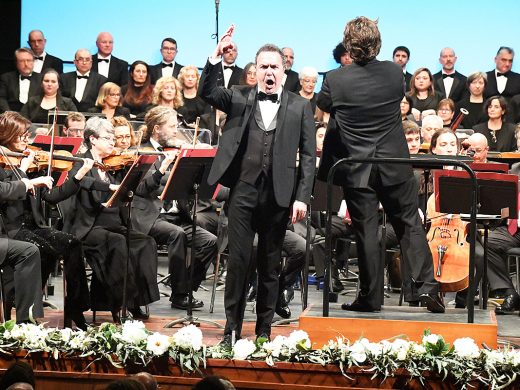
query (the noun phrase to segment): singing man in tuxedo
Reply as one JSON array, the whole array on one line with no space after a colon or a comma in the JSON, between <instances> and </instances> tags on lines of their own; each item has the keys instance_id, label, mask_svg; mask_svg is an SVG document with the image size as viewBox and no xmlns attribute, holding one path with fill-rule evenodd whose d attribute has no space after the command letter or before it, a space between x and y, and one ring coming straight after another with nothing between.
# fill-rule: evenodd
<instances>
[{"instance_id":1,"label":"singing man in tuxedo","mask_svg":"<svg viewBox=\"0 0 520 390\"><path fill-rule=\"evenodd\" d=\"M51 68L55 70L60 74L63 73L63 62L60 58L53 56L49 54L45 51L45 47L47 42L42 31L40 30L32 30L28 35L28 43L32 50L34 55L34 66L33 71L37 73L42 73L46 69Z\"/></svg>"},{"instance_id":2,"label":"singing man in tuxedo","mask_svg":"<svg viewBox=\"0 0 520 390\"><path fill-rule=\"evenodd\" d=\"M410 51L407 47L403 46L397 46L393 51L393 62L399 65L402 69L403 74L405 81L406 92L410 90L410 82L413 75L406 70L406 66L410 58Z\"/></svg>"},{"instance_id":3,"label":"singing man in tuxedo","mask_svg":"<svg viewBox=\"0 0 520 390\"><path fill-rule=\"evenodd\" d=\"M168 38L163 39L160 50L162 57L162 61L158 64L154 65L150 67L151 81L152 84L156 84L157 80L162 77L167 76L172 76L177 78L179 73L183 66L178 63L176 63L175 58L178 52L176 39Z\"/></svg>"},{"instance_id":4,"label":"singing man in tuxedo","mask_svg":"<svg viewBox=\"0 0 520 390\"><path fill-rule=\"evenodd\" d=\"M39 95L42 91L41 86L41 75L33 71L34 63L34 57L32 51L27 48L20 48L15 51L15 60L17 70L5 73L0 76L0 113L7 111L20 111L23 105L27 102L30 97Z\"/></svg>"},{"instance_id":5,"label":"singing man in tuxedo","mask_svg":"<svg viewBox=\"0 0 520 390\"><path fill-rule=\"evenodd\" d=\"M500 95L504 97L509 101L510 98L516 95L520 94L520 74L511 71L514 58L514 50L509 47L500 47L496 55L495 60L496 67L493 71L486 72L487 76L487 81L484 93L486 98L493 96Z\"/></svg>"},{"instance_id":6,"label":"singing man in tuxedo","mask_svg":"<svg viewBox=\"0 0 520 390\"><path fill-rule=\"evenodd\" d=\"M60 87L63 96L72 98L73 102L80 112L86 112L89 108L94 107L100 89L103 84L108 81L107 78L92 70L92 57L90 53L87 49L79 49L75 54L74 63L76 67L76 71L66 73L62 75L61 80L62 86Z\"/></svg>"},{"instance_id":7,"label":"singing man in tuxedo","mask_svg":"<svg viewBox=\"0 0 520 390\"><path fill-rule=\"evenodd\" d=\"M297 93L300 89L299 74L292 69L294 61L294 52L292 48L288 47L283 47L282 51L285 57L286 62L285 69L286 78L284 84L284 89L292 92Z\"/></svg>"},{"instance_id":8,"label":"singing man in tuxedo","mask_svg":"<svg viewBox=\"0 0 520 390\"><path fill-rule=\"evenodd\" d=\"M466 91L466 82L467 78L463 75L455 70L455 64L457 60L457 56L452 48L446 47L441 50L440 54L439 61L442 66L442 70L435 74L433 76L435 84L435 90L439 91L442 94L443 98L449 98L456 102L462 99L463 95Z\"/></svg>"},{"instance_id":9,"label":"singing man in tuxedo","mask_svg":"<svg viewBox=\"0 0 520 390\"><path fill-rule=\"evenodd\" d=\"M113 47L113 38L111 34L107 32L101 32L96 39L96 44L98 51L93 57L92 70L107 78L108 81L113 82L121 86L128 84L129 71L127 62L112 55Z\"/></svg>"},{"instance_id":10,"label":"singing man in tuxedo","mask_svg":"<svg viewBox=\"0 0 520 390\"><path fill-rule=\"evenodd\" d=\"M400 103L404 96L402 69L389 61L380 61L376 59L381 47L381 38L376 22L364 17L359 17L347 23L344 34L344 44L354 62L349 66L330 71L325 79L317 102L320 109L330 113L336 125L329 128L326 134L318 178L325 181L332 163L342 158L393 157L408 157L409 153L402 127L400 112ZM352 304L343 304L342 309L354 311L379 311L382 303L383 281L383 270L378 243L378 206L381 202L400 242L404 260L413 280L412 289L419 295L429 310L433 312L444 312L444 305L438 293L438 284L434 279L432 258L418 212L418 195L417 186L411 166L386 164L376 165L366 163L347 164L336 176L336 184L342 185L345 198L355 232L358 251L360 288L359 294Z\"/></svg>"},{"instance_id":11,"label":"singing man in tuxedo","mask_svg":"<svg viewBox=\"0 0 520 390\"><path fill-rule=\"evenodd\" d=\"M256 335L269 338L278 295L281 252L286 229L289 218L294 222L304 218L312 189L315 167L315 149L316 145L313 115L309 101L291 92L283 90L284 58L282 51L276 45L268 44L261 47L256 54L257 77L258 83L257 87L237 86L228 89L218 86L218 79L221 67L221 58L235 49L228 31L221 40L204 68L198 93L206 102L227 114L227 121L222 132L217 153L208 178L210 184L218 182L231 189L229 203L229 258L224 301L227 321L225 327L223 345L231 346L233 331L237 339L241 336L245 305L248 269L250 265L254 235L258 234L257 260L258 282Z\"/></svg>"}]
</instances>

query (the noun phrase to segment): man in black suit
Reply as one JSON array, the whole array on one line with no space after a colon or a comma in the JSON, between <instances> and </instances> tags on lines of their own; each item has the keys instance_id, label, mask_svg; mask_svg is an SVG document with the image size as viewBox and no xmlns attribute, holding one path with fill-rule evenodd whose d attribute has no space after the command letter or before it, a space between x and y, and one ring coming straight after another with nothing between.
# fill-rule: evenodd
<instances>
[{"instance_id":1,"label":"man in black suit","mask_svg":"<svg viewBox=\"0 0 520 390\"><path fill-rule=\"evenodd\" d=\"M376 22L364 17L359 17L349 22L345 28L344 43L353 61L352 65L329 72L323 84L318 100L318 107L326 112L330 112L335 126L329 128L326 135L319 173L320 179L326 178L332 162L345 157L359 158L376 157L408 157L409 153L400 118L400 103L404 95L402 69L388 61L379 62L376 58L381 46L381 38ZM444 312L444 305L438 294L438 284L434 279L432 258L418 212L418 200L417 186L411 166L386 164L378 165L357 163L346 165L336 176L336 183L343 186L344 195L356 235L359 263L360 292L352 304L343 304L342 309L356 311L379 311L383 300L383 270L378 243L378 206L381 201L399 239L404 260L415 282L412 287L432 312Z\"/></svg>"},{"instance_id":2,"label":"man in black suit","mask_svg":"<svg viewBox=\"0 0 520 390\"><path fill-rule=\"evenodd\" d=\"M218 82L218 86L223 86L230 89L233 85L239 85L243 70L243 69L237 66L235 62L238 55L238 48L235 44L234 47L226 52L222 57L221 65L219 71Z\"/></svg>"},{"instance_id":3,"label":"man in black suit","mask_svg":"<svg viewBox=\"0 0 520 390\"><path fill-rule=\"evenodd\" d=\"M62 84L60 88L63 96L71 98L80 112L86 112L89 108L94 107L100 89L103 84L108 81L107 78L92 70L92 57L90 53L87 49L79 49L75 54L74 63L76 67L76 71L66 73L62 75L61 80Z\"/></svg>"},{"instance_id":4,"label":"man in black suit","mask_svg":"<svg viewBox=\"0 0 520 390\"><path fill-rule=\"evenodd\" d=\"M158 79L164 76L172 76L177 78L179 73L183 66L175 62L175 58L178 52L176 39L170 38L166 38L162 40L160 52L161 50L162 60L159 64L154 65L150 67L151 81L152 85L156 83Z\"/></svg>"},{"instance_id":5,"label":"man in black suit","mask_svg":"<svg viewBox=\"0 0 520 390\"><path fill-rule=\"evenodd\" d=\"M393 51L393 62L399 65L402 69L403 74L405 81L406 91L410 91L410 82L413 75L406 70L406 66L410 58L410 51L407 47L403 46L397 46Z\"/></svg>"},{"instance_id":6,"label":"man in black suit","mask_svg":"<svg viewBox=\"0 0 520 390\"><path fill-rule=\"evenodd\" d=\"M520 74L511 71L514 57L514 50L509 47L500 47L496 55L495 60L496 67L493 71L486 72L487 76L487 81L484 94L486 98L493 96L500 95L504 97L508 100L514 96L520 93Z\"/></svg>"},{"instance_id":7,"label":"man in black suit","mask_svg":"<svg viewBox=\"0 0 520 390\"><path fill-rule=\"evenodd\" d=\"M40 30L32 30L28 35L28 43L32 50L34 54L34 67L33 71L41 74L43 70L50 68L56 70L59 74L63 73L63 61L59 58L46 53L45 48L47 42L42 31Z\"/></svg>"},{"instance_id":8,"label":"man in black suit","mask_svg":"<svg viewBox=\"0 0 520 390\"><path fill-rule=\"evenodd\" d=\"M283 91L284 67L284 56L279 48L270 44L262 46L256 54L258 87L241 86L228 89L217 86L221 67L221 58L237 50L228 31L221 40L204 68L198 94L209 104L227 114L227 121L220 138L219 147L208 178L210 185L217 182L231 189L228 215L229 255L224 302L227 322L225 327L223 345L231 346L233 334L240 339L246 299L247 274L251 261L253 238L258 233L257 262L258 282L256 335L269 338L271 331L271 325L278 295L281 254L288 218L294 223L304 217L311 194L315 168L315 133L313 115L309 101L289 91ZM299 165L295 164L299 155Z\"/></svg>"},{"instance_id":9,"label":"man in black suit","mask_svg":"<svg viewBox=\"0 0 520 390\"><path fill-rule=\"evenodd\" d=\"M27 102L30 97L39 95L42 91L41 82L41 75L33 71L34 61L33 54L31 50L27 48L20 48L15 51L15 60L17 70L5 73L0 76L0 113L7 111L20 111L23 105Z\"/></svg>"},{"instance_id":10,"label":"man in black suit","mask_svg":"<svg viewBox=\"0 0 520 390\"><path fill-rule=\"evenodd\" d=\"M464 93L467 92L466 85L466 77L454 69L457 58L453 49L448 47L441 49L439 61L442 66L442 70L434 75L435 89L441 93L444 98L449 98L456 102L460 101L462 98Z\"/></svg>"},{"instance_id":11,"label":"man in black suit","mask_svg":"<svg viewBox=\"0 0 520 390\"><path fill-rule=\"evenodd\" d=\"M292 92L296 93L300 90L300 86L299 77L298 73L292 70L292 68L294 61L294 52L292 48L288 47L283 47L282 51L285 57L285 64L286 69L285 70L286 78L284 84L284 89Z\"/></svg>"},{"instance_id":12,"label":"man in black suit","mask_svg":"<svg viewBox=\"0 0 520 390\"><path fill-rule=\"evenodd\" d=\"M128 63L112 55L113 47L113 38L111 34L107 32L102 32L97 36L96 45L99 51L93 57L92 70L107 78L107 81L113 82L121 86L128 84L129 71L128 70Z\"/></svg>"},{"instance_id":13,"label":"man in black suit","mask_svg":"<svg viewBox=\"0 0 520 390\"><path fill-rule=\"evenodd\" d=\"M187 249L191 246L192 238L192 222L186 202L163 202L158 198L163 191L168 178L168 170L175 157L175 153L169 152L163 156L159 156L147 177L139 188L132 204L133 208L133 227L137 230L154 238L158 244L168 246L169 273L172 292L170 299L172 308L185 309L189 306L189 269L186 264ZM144 118L147 128L145 138L149 139L141 147L159 151L166 147L172 146L177 134L177 112L168 107L158 106L151 109ZM212 261L216 259L217 251L217 237L197 225L196 234L194 260L195 268L192 288L195 292L205 278L207 270ZM203 306L203 301L193 298L192 308L199 308Z\"/></svg>"}]
</instances>

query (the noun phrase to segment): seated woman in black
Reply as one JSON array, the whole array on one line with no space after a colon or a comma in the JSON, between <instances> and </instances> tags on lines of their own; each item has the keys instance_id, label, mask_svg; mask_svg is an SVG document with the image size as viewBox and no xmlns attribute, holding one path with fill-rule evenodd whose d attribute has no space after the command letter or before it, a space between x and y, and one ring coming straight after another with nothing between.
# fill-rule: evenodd
<instances>
[{"instance_id":1,"label":"seated woman in black","mask_svg":"<svg viewBox=\"0 0 520 390\"><path fill-rule=\"evenodd\" d=\"M0 209L8 236L13 239L33 243L39 248L41 259L42 285L45 285L49 275L54 269L59 257L64 259L64 270L67 286L65 304L65 324L70 325L72 319L81 329L86 329L86 324L82 313L89 308L89 299L88 288L84 266L81 242L74 236L57 230L46 225L43 213L42 201L55 204L74 195L80 189L79 184L83 177L92 168L93 161L85 160L63 185L52 188L52 177L40 177L39 181L47 181L47 187L42 187L35 189L34 194L25 199L5 201L0 204ZM26 150L28 145L28 129L31 123L16 112L5 112L0 123L0 146L14 152L22 152ZM34 158L34 152L29 152L29 156L23 159L19 168L13 167L8 172L12 180L21 180L27 177L26 171Z\"/></svg>"},{"instance_id":2,"label":"seated woman in black","mask_svg":"<svg viewBox=\"0 0 520 390\"><path fill-rule=\"evenodd\" d=\"M64 229L69 231L82 240L86 257L93 270L93 278L91 287L92 309L102 310L107 309L112 311L114 321L119 321L118 313L123 303L124 270L127 259L127 251L125 218L128 212L123 208L106 208L104 204L118 187L123 175L121 171L110 173L93 168L80 183L81 188L76 197L75 205L67 211ZM127 307L135 319L148 319L147 315L139 307L160 300L157 282L157 249L154 238L130 229L130 253L127 283ZM99 162L113 152L115 141L114 128L108 120L94 117L87 121L84 133L84 141L89 150L83 156ZM72 169L72 175L79 168L79 164Z\"/></svg>"},{"instance_id":3,"label":"seated woman in black","mask_svg":"<svg viewBox=\"0 0 520 390\"><path fill-rule=\"evenodd\" d=\"M487 137L489 151L508 152L516 151L515 124L507 123L504 121L507 111L507 101L501 96L494 96L487 99L483 109L487 114L489 119L485 122L473 126L473 130L477 133L480 133Z\"/></svg>"}]
</instances>

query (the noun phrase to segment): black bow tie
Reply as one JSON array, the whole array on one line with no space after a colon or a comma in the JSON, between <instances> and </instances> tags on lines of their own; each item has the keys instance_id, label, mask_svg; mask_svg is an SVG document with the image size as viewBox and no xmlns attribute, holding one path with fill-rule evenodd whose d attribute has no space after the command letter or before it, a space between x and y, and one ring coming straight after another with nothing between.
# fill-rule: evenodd
<instances>
[{"instance_id":1,"label":"black bow tie","mask_svg":"<svg viewBox=\"0 0 520 390\"><path fill-rule=\"evenodd\" d=\"M509 72L502 73L498 72L497 73L497 77L502 77L500 76L508 77L509 73Z\"/></svg>"},{"instance_id":2,"label":"black bow tie","mask_svg":"<svg viewBox=\"0 0 520 390\"><path fill-rule=\"evenodd\" d=\"M98 62L104 62L109 63L109 59L104 59L98 58Z\"/></svg>"},{"instance_id":3,"label":"black bow tie","mask_svg":"<svg viewBox=\"0 0 520 390\"><path fill-rule=\"evenodd\" d=\"M23 80L31 80L31 77L30 76L26 76L20 75L20 79Z\"/></svg>"},{"instance_id":4,"label":"black bow tie","mask_svg":"<svg viewBox=\"0 0 520 390\"><path fill-rule=\"evenodd\" d=\"M259 102L260 101L272 101L273 103L277 103L278 101L278 94L267 94L263 92L260 92L257 94Z\"/></svg>"},{"instance_id":5,"label":"black bow tie","mask_svg":"<svg viewBox=\"0 0 520 390\"><path fill-rule=\"evenodd\" d=\"M36 56L35 55L34 60L38 60L43 61L44 59L44 57L42 56Z\"/></svg>"},{"instance_id":6,"label":"black bow tie","mask_svg":"<svg viewBox=\"0 0 520 390\"><path fill-rule=\"evenodd\" d=\"M229 69L233 70L235 67L234 65L228 66L224 65L224 70Z\"/></svg>"},{"instance_id":7,"label":"black bow tie","mask_svg":"<svg viewBox=\"0 0 520 390\"><path fill-rule=\"evenodd\" d=\"M173 65L171 62L170 64L162 63L162 68L168 67L172 67L173 69Z\"/></svg>"},{"instance_id":8,"label":"black bow tie","mask_svg":"<svg viewBox=\"0 0 520 390\"><path fill-rule=\"evenodd\" d=\"M77 75L77 79L87 79L90 77L88 76L84 75L86 76Z\"/></svg>"},{"instance_id":9,"label":"black bow tie","mask_svg":"<svg viewBox=\"0 0 520 390\"><path fill-rule=\"evenodd\" d=\"M454 78L453 74L442 74L442 79L450 78Z\"/></svg>"}]
</instances>

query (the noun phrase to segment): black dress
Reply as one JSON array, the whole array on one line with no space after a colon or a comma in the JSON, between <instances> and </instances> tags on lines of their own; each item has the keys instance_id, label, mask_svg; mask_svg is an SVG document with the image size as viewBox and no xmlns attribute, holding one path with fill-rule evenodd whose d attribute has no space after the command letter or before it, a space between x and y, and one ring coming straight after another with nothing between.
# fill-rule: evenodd
<instances>
[{"instance_id":1,"label":"black dress","mask_svg":"<svg viewBox=\"0 0 520 390\"><path fill-rule=\"evenodd\" d=\"M116 311L121 308L123 301L124 271L127 259L126 229L124 219L127 214L126 209L120 208L106 208L101 205L109 199L112 193L109 189L109 185L119 183L121 178L120 174L107 174L107 179L103 180L95 167L83 179L80 184L81 188L75 199L75 203L68 205L67 215L65 219L64 228L78 236L82 240L87 261L92 268L93 272L91 291L92 308L96 310L108 310ZM160 299L157 283L157 248L154 239L134 230L130 230L130 256L128 266L127 291L127 304L131 309L154 302ZM73 168L70 174L74 173L80 166ZM84 156L91 158L90 150Z\"/></svg>"},{"instance_id":2,"label":"black dress","mask_svg":"<svg viewBox=\"0 0 520 390\"><path fill-rule=\"evenodd\" d=\"M136 104L128 102L125 97L128 89L128 85L126 85L121 88L121 94L124 98L123 102L123 106L129 109L131 114L138 118L143 118L145 113L147 109L151 103L152 99L150 94L150 98L146 100L141 103ZM134 91L135 91L137 95L141 93L143 87L134 87Z\"/></svg>"},{"instance_id":3,"label":"black dress","mask_svg":"<svg viewBox=\"0 0 520 390\"><path fill-rule=\"evenodd\" d=\"M184 101L184 105L177 109L177 112L182 115L185 122L188 123L196 123L196 118L211 112L211 106L206 103L198 95L193 98L189 98L183 97Z\"/></svg>"},{"instance_id":4,"label":"black dress","mask_svg":"<svg viewBox=\"0 0 520 390\"><path fill-rule=\"evenodd\" d=\"M49 110L42 108L41 105L43 98L40 96L34 96L29 98L27 102L22 108L20 112L22 115L34 123L50 123L48 116L49 111L53 111L56 107L52 108ZM78 111L77 107L74 104L71 99L57 95L56 100L56 105L59 111Z\"/></svg>"},{"instance_id":5,"label":"black dress","mask_svg":"<svg viewBox=\"0 0 520 390\"><path fill-rule=\"evenodd\" d=\"M476 103L470 102L469 97L465 97L457 103L455 117L459 114L461 108L465 108L469 113L462 121L460 127L466 129L472 129L476 125L487 121L487 116L484 112L484 102Z\"/></svg>"},{"instance_id":6,"label":"black dress","mask_svg":"<svg viewBox=\"0 0 520 390\"><path fill-rule=\"evenodd\" d=\"M415 95L409 95L412 101L412 107L416 109L421 112L430 109L437 110L438 103L442 100L442 95L437 91L435 91L434 95L430 95L425 99L420 99Z\"/></svg>"},{"instance_id":7,"label":"black dress","mask_svg":"<svg viewBox=\"0 0 520 390\"><path fill-rule=\"evenodd\" d=\"M488 123L486 122L474 126L473 129L476 133L480 133L486 136L488 143L489 149L490 151L505 152L511 152L517 150L517 144L515 136L515 130L516 126L514 124L510 123L503 122L500 130L493 131L488 128Z\"/></svg>"}]
</instances>

